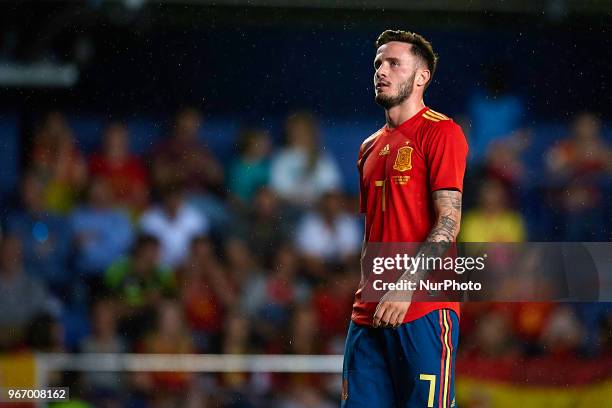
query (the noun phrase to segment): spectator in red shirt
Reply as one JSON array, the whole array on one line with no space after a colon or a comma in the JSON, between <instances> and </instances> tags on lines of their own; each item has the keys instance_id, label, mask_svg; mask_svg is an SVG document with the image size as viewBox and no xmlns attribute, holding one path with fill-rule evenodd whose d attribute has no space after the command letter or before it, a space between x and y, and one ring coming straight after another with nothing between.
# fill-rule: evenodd
<instances>
[{"instance_id":1,"label":"spectator in red shirt","mask_svg":"<svg viewBox=\"0 0 612 408\"><path fill-rule=\"evenodd\" d=\"M572 125L571 134L566 138L551 148L547 154L547 163L550 173L563 177L584 177L600 174L612 166L611 150L606 144L602 137L602 127L601 120L594 114L586 112L576 116Z\"/></svg>"},{"instance_id":2,"label":"spectator in red shirt","mask_svg":"<svg viewBox=\"0 0 612 408\"><path fill-rule=\"evenodd\" d=\"M320 336L324 341L324 353L334 353L338 354L343 352L344 340L345 334L349 324L348 313L352 307L354 293L352 289L357 285L356 278L359 274L358 263L351 263L352 268L348 267L339 273L332 275L325 279L324 283L318 286L314 292L312 298L312 304L316 311L319 324Z\"/></svg>"},{"instance_id":3,"label":"spectator in red shirt","mask_svg":"<svg viewBox=\"0 0 612 408\"><path fill-rule=\"evenodd\" d=\"M223 267L217 260L212 243L207 237L199 236L192 240L190 254L186 262L179 268L178 272L182 301L188 324L193 329L197 348L202 352L216 352L218 348L219 337L227 311L231 308L233 296L233 290L227 278Z\"/></svg>"},{"instance_id":4,"label":"spectator in red shirt","mask_svg":"<svg viewBox=\"0 0 612 408\"><path fill-rule=\"evenodd\" d=\"M186 108L179 111L176 117L172 135L154 149L152 161L152 173L153 181L156 187L162 187L166 185L179 183L185 185L188 191L197 193L212 192L218 192L223 182L223 174L222 167L209 150L200 143L198 136L202 121L202 114L196 108Z\"/></svg>"},{"instance_id":5,"label":"spectator in red shirt","mask_svg":"<svg viewBox=\"0 0 612 408\"><path fill-rule=\"evenodd\" d=\"M93 154L90 159L89 164L91 174L107 180L113 192L114 200L117 204L137 213L146 207L148 200L148 194L147 173L141 160L135 155L130 153L129 146L129 128L122 122L111 122L104 131L102 150Z\"/></svg>"},{"instance_id":6,"label":"spectator in red shirt","mask_svg":"<svg viewBox=\"0 0 612 408\"><path fill-rule=\"evenodd\" d=\"M189 354L194 352L191 336L186 326L183 311L179 304L172 300L165 300L159 306L157 313L157 326L145 339L139 352L159 354ZM153 406L183 406L185 396L192 387L194 379L193 373L185 372L156 372L152 373L139 373L134 376L134 380L140 389L146 391L158 405Z\"/></svg>"}]
</instances>

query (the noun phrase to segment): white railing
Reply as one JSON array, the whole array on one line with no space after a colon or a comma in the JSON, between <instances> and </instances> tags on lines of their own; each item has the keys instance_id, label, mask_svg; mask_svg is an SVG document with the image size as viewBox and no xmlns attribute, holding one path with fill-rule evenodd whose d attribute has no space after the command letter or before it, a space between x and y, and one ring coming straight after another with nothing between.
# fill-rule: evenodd
<instances>
[{"instance_id":1,"label":"white railing","mask_svg":"<svg viewBox=\"0 0 612 408\"><path fill-rule=\"evenodd\" d=\"M36 353L35 360L37 377L36 382L38 387L44 387L48 385L48 376L50 372L70 371L83 372L187 372L216 373L225 372L265 372L288 373L341 373L343 355L247 355L225 354L150 354L116 353L83 353L79 354L57 353ZM45 407L42 403L37 407Z\"/></svg>"},{"instance_id":2,"label":"white railing","mask_svg":"<svg viewBox=\"0 0 612 408\"><path fill-rule=\"evenodd\" d=\"M55 371L140 372L170 371L193 372L261 372L310 373L340 373L342 368L342 355L247 355L225 354L145 354L97 353L79 354L41 353L36 355L36 363L39 370Z\"/></svg>"}]
</instances>

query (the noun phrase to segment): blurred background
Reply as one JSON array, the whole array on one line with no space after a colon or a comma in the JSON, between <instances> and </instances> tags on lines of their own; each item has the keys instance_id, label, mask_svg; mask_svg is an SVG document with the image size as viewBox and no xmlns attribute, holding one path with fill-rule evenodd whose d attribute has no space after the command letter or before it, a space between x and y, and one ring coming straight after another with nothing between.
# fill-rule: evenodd
<instances>
[{"instance_id":1,"label":"blurred background","mask_svg":"<svg viewBox=\"0 0 612 408\"><path fill-rule=\"evenodd\" d=\"M72 401L55 407L338 407L341 376L314 368L312 373L247 372L219 373L203 364L200 370L147 372L142 370L95 371L69 359L49 364L52 353L140 353L262 355L326 355L337 359L342 350L357 282L363 221L357 214L357 152L362 141L384 124L383 110L373 102L373 44L379 33L388 28L418 31L431 41L440 64L425 104L452 117L463 128L470 145L461 240L477 242L564 241L609 241L612 237L612 146L611 3L570 0L482 2L430 1L329 2L325 1L196 1L94 0L77 2L0 3L0 215L0 386L70 386ZM464 407L579 407L604 406L612 397L612 308L607 303L469 303L462 307L460 346L456 365L458 405Z\"/></svg>"}]
</instances>

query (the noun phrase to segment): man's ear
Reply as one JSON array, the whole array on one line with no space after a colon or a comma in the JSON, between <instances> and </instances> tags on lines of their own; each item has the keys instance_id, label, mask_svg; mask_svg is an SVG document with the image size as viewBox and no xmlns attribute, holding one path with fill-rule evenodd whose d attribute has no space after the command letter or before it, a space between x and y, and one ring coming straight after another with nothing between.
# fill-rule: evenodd
<instances>
[{"instance_id":1,"label":"man's ear","mask_svg":"<svg viewBox=\"0 0 612 408\"><path fill-rule=\"evenodd\" d=\"M431 72L427 69L420 69L417 71L417 75L415 80L417 85L420 86L424 86L427 84L431 77Z\"/></svg>"}]
</instances>

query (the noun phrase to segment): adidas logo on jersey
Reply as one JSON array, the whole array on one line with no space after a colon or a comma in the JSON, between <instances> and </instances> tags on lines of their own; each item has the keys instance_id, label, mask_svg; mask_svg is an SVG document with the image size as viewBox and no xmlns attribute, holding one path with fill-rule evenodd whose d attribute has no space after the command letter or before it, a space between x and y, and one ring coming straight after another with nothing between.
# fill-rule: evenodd
<instances>
[{"instance_id":1,"label":"adidas logo on jersey","mask_svg":"<svg viewBox=\"0 0 612 408\"><path fill-rule=\"evenodd\" d=\"M390 153L390 148L389 144L387 144L380 150L379 155L380 156L386 155Z\"/></svg>"}]
</instances>

